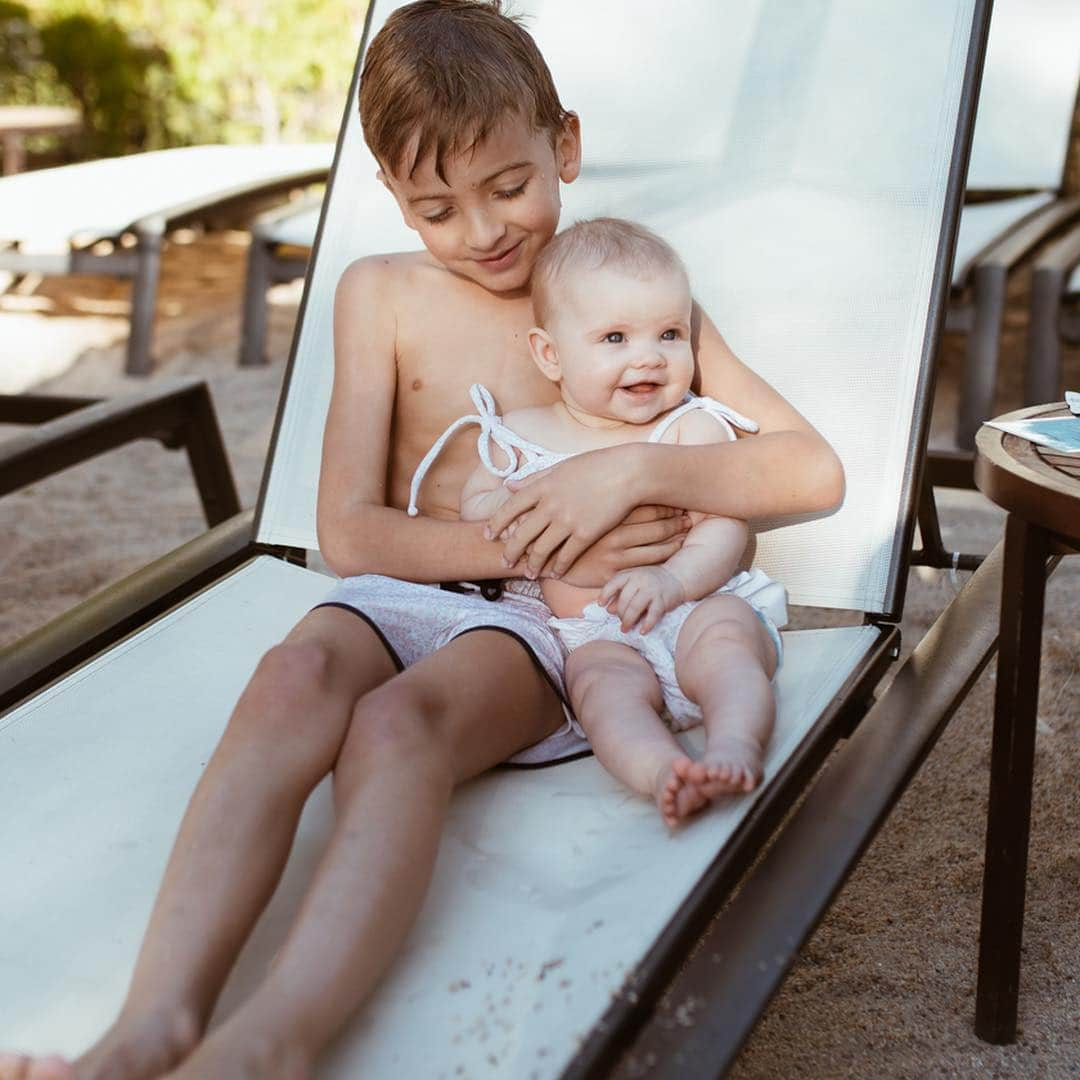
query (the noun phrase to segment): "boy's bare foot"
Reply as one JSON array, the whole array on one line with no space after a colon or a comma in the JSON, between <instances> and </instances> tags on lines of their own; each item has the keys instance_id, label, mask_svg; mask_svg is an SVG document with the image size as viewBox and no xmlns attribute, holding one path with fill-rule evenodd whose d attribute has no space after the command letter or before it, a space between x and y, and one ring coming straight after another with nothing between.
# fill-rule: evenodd
<instances>
[{"instance_id":1,"label":"boy's bare foot","mask_svg":"<svg viewBox=\"0 0 1080 1080\"><path fill-rule=\"evenodd\" d=\"M199 1038L198 1023L188 1012L169 1012L135 1017L121 1016L98 1043L72 1063L57 1055L38 1057L15 1054L0 1054L0 1080L133 1080L142 1080L161 1076L191 1052Z\"/></svg>"},{"instance_id":2,"label":"boy's bare foot","mask_svg":"<svg viewBox=\"0 0 1080 1080\"><path fill-rule=\"evenodd\" d=\"M701 783L701 790L708 799L727 794L742 794L752 791L760 781L763 771L762 749L755 740L733 735L714 735L709 737L709 743L700 763L707 771L707 776Z\"/></svg>"},{"instance_id":3,"label":"boy's bare foot","mask_svg":"<svg viewBox=\"0 0 1080 1080\"><path fill-rule=\"evenodd\" d=\"M657 806L666 825L673 827L708 804L709 799L700 786L708 778L705 767L685 756L674 758L669 767L659 770L655 789Z\"/></svg>"},{"instance_id":4,"label":"boy's bare foot","mask_svg":"<svg viewBox=\"0 0 1080 1080\"><path fill-rule=\"evenodd\" d=\"M74 1076L73 1067L66 1059L55 1055L37 1058L32 1058L27 1055L4 1053L0 1055L0 1080L67 1080Z\"/></svg>"}]
</instances>

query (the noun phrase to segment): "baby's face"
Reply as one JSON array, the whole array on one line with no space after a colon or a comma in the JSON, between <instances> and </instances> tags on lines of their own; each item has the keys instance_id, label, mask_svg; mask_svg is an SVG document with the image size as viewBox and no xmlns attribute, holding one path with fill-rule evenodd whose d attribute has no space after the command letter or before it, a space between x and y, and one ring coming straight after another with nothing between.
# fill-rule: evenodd
<instances>
[{"instance_id":1,"label":"baby's face","mask_svg":"<svg viewBox=\"0 0 1080 1080\"><path fill-rule=\"evenodd\" d=\"M588 417L642 425L679 404L688 392L695 368L690 338L691 296L686 276L675 270L663 270L642 279L616 267L590 271L571 271L553 293L556 311L547 328L555 346L561 370L560 390L565 404L579 420Z\"/></svg>"}]
</instances>

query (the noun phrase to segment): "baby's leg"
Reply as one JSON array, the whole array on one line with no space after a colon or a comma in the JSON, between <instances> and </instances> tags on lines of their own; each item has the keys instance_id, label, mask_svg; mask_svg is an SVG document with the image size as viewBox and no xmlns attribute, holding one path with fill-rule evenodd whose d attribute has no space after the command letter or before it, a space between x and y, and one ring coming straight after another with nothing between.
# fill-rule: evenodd
<instances>
[{"instance_id":1,"label":"baby's leg","mask_svg":"<svg viewBox=\"0 0 1080 1080\"><path fill-rule=\"evenodd\" d=\"M266 653L243 692L186 810L150 919L121 1014L103 1038L72 1065L57 1058L31 1060L20 1055L0 1055L0 1080L52 1080L58 1078L129 1080L160 1076L189 1053L198 1042L222 985L242 945L280 878L304 801L333 764L343 745L356 699L395 674L394 664L375 633L357 616L331 607L310 612L283 642Z\"/></svg>"},{"instance_id":2,"label":"baby's leg","mask_svg":"<svg viewBox=\"0 0 1080 1080\"><path fill-rule=\"evenodd\" d=\"M775 699L770 680L777 666L776 647L758 616L746 601L732 595L721 595L702 601L686 621L677 639L675 662L677 680L684 693L703 710L707 744L701 761L708 769L708 778L701 788L707 796L751 791L761 779L763 750L772 732L775 713Z\"/></svg>"},{"instance_id":3,"label":"baby's leg","mask_svg":"<svg viewBox=\"0 0 1080 1080\"><path fill-rule=\"evenodd\" d=\"M657 715L662 705L661 689L654 673L645 660L626 644L595 640L573 651L566 662L565 677L571 703L598 759L610 773L639 794L653 796L666 824L671 827L706 804L708 798L699 792L692 774L697 768Z\"/></svg>"}]
</instances>

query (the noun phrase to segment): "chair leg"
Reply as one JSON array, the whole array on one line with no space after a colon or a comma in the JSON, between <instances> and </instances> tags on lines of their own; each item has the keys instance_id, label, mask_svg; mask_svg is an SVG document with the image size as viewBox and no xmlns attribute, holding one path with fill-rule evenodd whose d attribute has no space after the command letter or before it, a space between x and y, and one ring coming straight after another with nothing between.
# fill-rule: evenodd
<instances>
[{"instance_id":1,"label":"chair leg","mask_svg":"<svg viewBox=\"0 0 1080 1080\"><path fill-rule=\"evenodd\" d=\"M993 264L977 266L974 272L974 325L967 339L964 374L957 414L957 446L967 449L973 448L976 433L979 427L992 413L1005 299L1007 276L1005 267Z\"/></svg>"},{"instance_id":2,"label":"chair leg","mask_svg":"<svg viewBox=\"0 0 1080 1080\"><path fill-rule=\"evenodd\" d=\"M1044 267L1036 270L1032 277L1028 353L1024 387L1024 401L1027 406L1056 400L1059 395L1061 364L1061 339L1060 335L1061 305L1066 276L1060 269Z\"/></svg>"},{"instance_id":3,"label":"chair leg","mask_svg":"<svg viewBox=\"0 0 1080 1080\"><path fill-rule=\"evenodd\" d=\"M1010 514L1006 527L1006 545L1001 600L999 649L983 888L975 1030L980 1039L997 1044L1012 1043L1016 1034L1019 982L1039 679L1039 668L1048 547L1046 533Z\"/></svg>"},{"instance_id":4,"label":"chair leg","mask_svg":"<svg viewBox=\"0 0 1080 1080\"><path fill-rule=\"evenodd\" d=\"M133 281L130 326L126 371L132 375L148 375L153 369L152 344L153 325L160 272L160 260L165 228L164 218L150 218L139 222L135 229L137 240L137 266Z\"/></svg>"},{"instance_id":5,"label":"chair leg","mask_svg":"<svg viewBox=\"0 0 1080 1080\"><path fill-rule=\"evenodd\" d=\"M258 230L253 230L247 264L239 361L240 366L262 366L267 362L265 347L268 314L267 293L270 283L270 243L258 234Z\"/></svg>"}]
</instances>

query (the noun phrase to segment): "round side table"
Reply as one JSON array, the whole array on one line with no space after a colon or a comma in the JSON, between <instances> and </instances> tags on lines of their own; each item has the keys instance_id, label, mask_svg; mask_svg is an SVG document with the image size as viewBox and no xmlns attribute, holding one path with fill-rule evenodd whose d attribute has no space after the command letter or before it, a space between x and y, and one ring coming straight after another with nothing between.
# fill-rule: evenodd
<instances>
[{"instance_id":1,"label":"round side table","mask_svg":"<svg viewBox=\"0 0 1080 1080\"><path fill-rule=\"evenodd\" d=\"M1061 454L984 424L976 437L975 482L980 491L1008 513L1006 528L982 909L975 1029L980 1038L997 1044L1015 1040L1041 651L1041 641L1046 575L1060 556L1080 552L1080 454ZM1071 415L1063 404L1029 407L997 418L1004 421Z\"/></svg>"}]
</instances>

